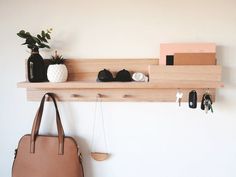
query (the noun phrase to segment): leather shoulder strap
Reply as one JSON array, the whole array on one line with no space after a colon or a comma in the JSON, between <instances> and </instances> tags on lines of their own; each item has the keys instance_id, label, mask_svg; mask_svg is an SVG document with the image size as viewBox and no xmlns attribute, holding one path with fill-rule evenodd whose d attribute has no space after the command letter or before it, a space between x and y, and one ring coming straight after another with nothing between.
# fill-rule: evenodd
<instances>
[{"instance_id":1,"label":"leather shoulder strap","mask_svg":"<svg viewBox=\"0 0 236 177\"><path fill-rule=\"evenodd\" d=\"M35 151L35 144L36 138L38 135L39 130L41 122L44 106L46 96L49 96L51 99L53 101L56 113L56 119L58 134L58 142L59 140L58 149L58 154L63 154L64 148L64 132L60 117L56 101L53 94L51 93L46 93L42 98L40 105L35 117L31 133L30 150L31 153L34 153Z\"/></svg>"}]
</instances>

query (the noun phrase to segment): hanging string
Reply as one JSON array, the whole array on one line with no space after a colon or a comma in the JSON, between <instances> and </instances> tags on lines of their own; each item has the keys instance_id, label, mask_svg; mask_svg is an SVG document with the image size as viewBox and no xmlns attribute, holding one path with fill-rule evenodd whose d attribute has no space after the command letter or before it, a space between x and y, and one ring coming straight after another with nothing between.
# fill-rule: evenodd
<instances>
[{"instance_id":1,"label":"hanging string","mask_svg":"<svg viewBox=\"0 0 236 177\"><path fill-rule=\"evenodd\" d=\"M97 113L96 115L97 108L98 96L96 98L95 105L94 116L93 120L94 118L93 123L92 131L91 142L91 151L94 151L93 147L94 149L94 140L95 130L95 126L97 119L97 115L96 117Z\"/></svg>"},{"instance_id":2,"label":"hanging string","mask_svg":"<svg viewBox=\"0 0 236 177\"><path fill-rule=\"evenodd\" d=\"M103 139L104 137L106 151L108 151L108 141L106 135L105 128L105 124L103 112L102 101L101 95L98 94L96 98L95 107L94 114L94 118L92 131L92 135L91 148L92 152L94 151L95 143L95 135L96 125L98 121L97 114L98 102L99 102L101 115L102 127Z\"/></svg>"},{"instance_id":3,"label":"hanging string","mask_svg":"<svg viewBox=\"0 0 236 177\"><path fill-rule=\"evenodd\" d=\"M103 136L105 142L105 146L107 153L108 151L108 142L106 134L105 125L104 117L103 113L102 100L100 96L100 104L101 118L102 122Z\"/></svg>"}]
</instances>

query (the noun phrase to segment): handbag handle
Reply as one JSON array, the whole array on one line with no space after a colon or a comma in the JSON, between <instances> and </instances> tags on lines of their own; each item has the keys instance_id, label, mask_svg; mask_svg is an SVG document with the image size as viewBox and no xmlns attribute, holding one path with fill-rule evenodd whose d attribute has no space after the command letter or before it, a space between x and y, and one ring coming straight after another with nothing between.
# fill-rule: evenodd
<instances>
[{"instance_id":1,"label":"handbag handle","mask_svg":"<svg viewBox=\"0 0 236 177\"><path fill-rule=\"evenodd\" d=\"M63 155L64 147L64 132L60 117L56 101L52 93L46 93L42 98L39 108L37 112L34 120L32 129L31 133L30 146L30 152L33 153L35 152L35 144L36 138L38 135L39 130L41 122L44 106L46 96L49 96L52 100L53 101L56 113L56 119L58 134L58 140L59 144L58 149L58 153L59 155Z\"/></svg>"}]
</instances>

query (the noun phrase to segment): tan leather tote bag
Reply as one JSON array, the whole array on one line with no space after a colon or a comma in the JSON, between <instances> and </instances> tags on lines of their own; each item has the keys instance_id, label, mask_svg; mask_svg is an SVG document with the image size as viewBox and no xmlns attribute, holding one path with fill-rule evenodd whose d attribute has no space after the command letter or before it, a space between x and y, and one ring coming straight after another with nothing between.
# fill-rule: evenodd
<instances>
[{"instance_id":1,"label":"tan leather tote bag","mask_svg":"<svg viewBox=\"0 0 236 177\"><path fill-rule=\"evenodd\" d=\"M46 93L43 97L41 101L40 105L35 117L31 133L30 135L26 135L21 138L19 142L18 147L12 169L12 177L83 177L83 169L79 151L78 147L75 140L71 137L64 136L64 132L59 113L58 108L54 96L50 93ZM44 105L46 95L50 97L54 104L56 112L56 119L58 134L58 136L37 135L39 131Z\"/></svg>"}]
</instances>

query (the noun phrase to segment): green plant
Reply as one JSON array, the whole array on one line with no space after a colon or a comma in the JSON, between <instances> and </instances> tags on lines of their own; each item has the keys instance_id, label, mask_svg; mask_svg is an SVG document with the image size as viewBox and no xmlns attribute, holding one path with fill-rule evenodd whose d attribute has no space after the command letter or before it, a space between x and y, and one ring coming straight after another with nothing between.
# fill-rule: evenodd
<instances>
[{"instance_id":1,"label":"green plant","mask_svg":"<svg viewBox=\"0 0 236 177\"><path fill-rule=\"evenodd\" d=\"M64 57L63 59L62 55L58 55L57 52L56 50L54 56L52 56L52 58L50 60L50 64L63 64L64 62Z\"/></svg>"},{"instance_id":2,"label":"green plant","mask_svg":"<svg viewBox=\"0 0 236 177\"><path fill-rule=\"evenodd\" d=\"M49 42L47 41L51 39L50 33L51 35L52 29L52 28L49 29L45 31L43 30L42 29L41 34L37 34L36 36L31 35L30 32L26 32L25 30L22 30L17 33L18 36L26 40L25 41L22 45L27 45L27 47L31 49L36 48L50 48L50 47L47 43Z\"/></svg>"}]
</instances>

